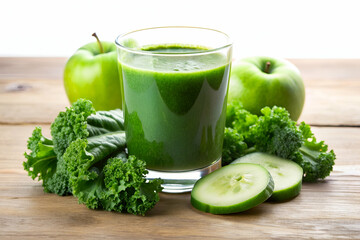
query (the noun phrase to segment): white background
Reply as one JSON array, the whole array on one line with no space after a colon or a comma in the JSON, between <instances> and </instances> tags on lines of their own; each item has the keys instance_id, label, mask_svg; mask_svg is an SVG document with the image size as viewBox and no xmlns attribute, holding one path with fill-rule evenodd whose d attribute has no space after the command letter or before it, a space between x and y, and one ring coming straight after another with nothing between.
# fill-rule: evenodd
<instances>
[{"instance_id":1,"label":"white background","mask_svg":"<svg viewBox=\"0 0 360 240\"><path fill-rule=\"evenodd\" d=\"M69 57L77 48L93 40L92 33L96 31L101 40L113 41L118 34L145 27L177 25L207 27L225 31L234 41L234 57L238 58L252 55L265 55L289 58L360 58L360 1L342 0L337 1L307 0L298 1L284 0L255 0L241 1L219 0L215 1L207 0L132 0L95 0L61 0L57 1L47 0L0 0L0 56L62 56Z\"/></svg>"}]
</instances>

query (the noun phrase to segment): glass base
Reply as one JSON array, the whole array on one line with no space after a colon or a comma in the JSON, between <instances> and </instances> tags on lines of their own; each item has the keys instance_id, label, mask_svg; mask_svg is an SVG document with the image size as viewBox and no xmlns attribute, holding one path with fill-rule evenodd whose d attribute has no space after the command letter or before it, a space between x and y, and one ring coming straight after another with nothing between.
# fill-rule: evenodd
<instances>
[{"instance_id":1,"label":"glass base","mask_svg":"<svg viewBox=\"0 0 360 240\"><path fill-rule=\"evenodd\" d=\"M164 182L162 185L163 189L162 192L171 193L182 193L191 191L196 181L202 177L212 172L221 167L221 158L216 161L216 162L209 166L204 168L191 171L181 172L164 172L160 171L148 170L149 172L146 177L147 179L151 180L157 178L161 178Z\"/></svg>"}]
</instances>

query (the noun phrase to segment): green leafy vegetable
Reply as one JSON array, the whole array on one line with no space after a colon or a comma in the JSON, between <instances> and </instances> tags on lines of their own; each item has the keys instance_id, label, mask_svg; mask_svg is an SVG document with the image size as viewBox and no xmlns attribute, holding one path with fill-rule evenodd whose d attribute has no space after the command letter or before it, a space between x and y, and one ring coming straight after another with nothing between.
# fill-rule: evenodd
<instances>
[{"instance_id":1,"label":"green leafy vegetable","mask_svg":"<svg viewBox=\"0 0 360 240\"><path fill-rule=\"evenodd\" d=\"M314 136L309 125L302 122L298 127L295 122L291 120L288 112L283 108L274 106L272 109L266 107L261 110L262 115L258 117L241 108L239 104L235 102L228 106L227 119L227 129L225 130L223 154L223 161L225 165L239 157L255 151L265 152L297 162L304 169L304 181L312 182L319 179L323 179L329 175L334 165L335 157L333 150L328 152L328 146L322 141L318 142Z\"/></svg>"},{"instance_id":2,"label":"green leafy vegetable","mask_svg":"<svg viewBox=\"0 0 360 240\"><path fill-rule=\"evenodd\" d=\"M289 158L299 164L302 168L307 170L304 175L304 181L310 182L314 182L318 179L323 179L327 177L333 169L333 166L335 163L336 156L333 150L328 151L328 145L325 144L324 141L317 142L315 137L311 131L310 126L302 122L299 127L302 132L304 137L304 141L298 152L297 152Z\"/></svg>"},{"instance_id":3,"label":"green leafy vegetable","mask_svg":"<svg viewBox=\"0 0 360 240\"><path fill-rule=\"evenodd\" d=\"M70 143L77 139L82 139L111 132L120 131L124 131L122 112L121 110L103 111L95 112L91 102L87 100L80 99L64 112L60 112L51 125L51 130L52 140L47 139L41 135L41 130L35 129L33 135L29 140L28 147L32 152L24 156L29 160L24 163L25 170L30 170L35 160L29 159L36 155L41 156L45 154L44 144L47 148L48 153L51 148L51 158L41 158L41 174L39 174L39 180L43 180L43 185L46 192L54 193L60 195L68 195L73 192L69 184L69 177L66 164L63 160L63 155ZM39 166L39 162L35 165Z\"/></svg>"},{"instance_id":4,"label":"green leafy vegetable","mask_svg":"<svg viewBox=\"0 0 360 240\"><path fill-rule=\"evenodd\" d=\"M39 181L43 179L43 184L54 174L56 170L57 160L56 154L55 154L53 145L53 141L43 136L42 132L40 127L36 127L33 132L31 137L29 138L27 148L32 152L29 154L24 154L27 159L27 161L23 163L24 168L33 179L38 178Z\"/></svg>"},{"instance_id":5,"label":"green leafy vegetable","mask_svg":"<svg viewBox=\"0 0 360 240\"><path fill-rule=\"evenodd\" d=\"M225 165L229 164L234 160L246 154L247 145L244 141L244 137L235 130L233 128L229 128L225 127L224 137L223 148L222 157L222 161L223 165Z\"/></svg>"},{"instance_id":6,"label":"green leafy vegetable","mask_svg":"<svg viewBox=\"0 0 360 240\"><path fill-rule=\"evenodd\" d=\"M241 107L240 103L234 102L233 102L228 106L227 113L226 126L234 129L243 136L244 136L245 139L249 140L248 138L250 127L254 125L258 120L258 116L251 114L246 110L242 108Z\"/></svg>"},{"instance_id":7,"label":"green leafy vegetable","mask_svg":"<svg viewBox=\"0 0 360 240\"><path fill-rule=\"evenodd\" d=\"M250 141L254 143L255 147L258 151L265 152L276 155L283 158L288 158L296 151L300 148L303 141L302 133L297 127L295 122L291 120L288 112L283 108L274 106L271 110L268 106L260 110L263 115L259 117L257 122L251 126L250 134L249 132Z\"/></svg>"},{"instance_id":8,"label":"green leafy vegetable","mask_svg":"<svg viewBox=\"0 0 360 240\"><path fill-rule=\"evenodd\" d=\"M56 153L58 158L61 158L64 153L71 142L79 138L83 139L87 137L89 133L87 129L87 119L90 115L95 113L94 109L91 102L86 100L81 99L73 104L70 108L67 108L65 112L60 112L51 125L51 134L53 138L54 146L54 150Z\"/></svg>"},{"instance_id":9,"label":"green leafy vegetable","mask_svg":"<svg viewBox=\"0 0 360 240\"><path fill-rule=\"evenodd\" d=\"M161 189L161 181L157 179L147 182L145 176L147 172L145 168L145 162L132 156L127 158L125 151L126 143L125 137L123 115L121 110L101 111L95 112L91 102L87 100L80 99L64 112L60 112L52 124L51 129L52 140L42 136L41 128L36 128L28 142L29 154L25 153L27 160L23 164L25 169L33 179L43 180L44 191L64 195L72 194L78 198L80 203L84 203L91 209L102 208L108 210L127 212L143 215L156 204L159 199L158 193Z\"/></svg>"},{"instance_id":10,"label":"green leafy vegetable","mask_svg":"<svg viewBox=\"0 0 360 240\"><path fill-rule=\"evenodd\" d=\"M117 211L143 215L158 202L159 198L157 193L161 191L161 181L157 179L147 182L145 178L147 171L145 168L145 162L139 160L132 156L127 159L124 152L125 146L125 135L123 131L116 137L107 136L108 140L101 137L94 137L87 140L79 139L71 143L64 155L64 159L68 166L68 171L70 175L70 183L73 188L73 193L78 199L80 203L84 203L88 207L94 209L101 208L110 211ZM112 148L119 150L115 154ZM101 144L105 140L106 144ZM123 146L120 148L114 146ZM110 153L110 155L104 156Z\"/></svg>"}]
</instances>

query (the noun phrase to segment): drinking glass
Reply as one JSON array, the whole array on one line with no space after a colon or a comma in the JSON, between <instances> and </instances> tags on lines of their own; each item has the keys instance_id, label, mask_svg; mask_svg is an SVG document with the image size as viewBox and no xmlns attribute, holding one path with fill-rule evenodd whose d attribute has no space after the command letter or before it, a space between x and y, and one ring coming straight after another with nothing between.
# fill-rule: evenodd
<instances>
[{"instance_id":1,"label":"drinking glass","mask_svg":"<svg viewBox=\"0 0 360 240\"><path fill-rule=\"evenodd\" d=\"M191 191L194 184L201 177L221 167L221 160L226 114L227 96L232 55L232 44L228 36L224 33L216 30L204 28L176 26L177 27L160 27L137 30L118 36L116 40L124 117L128 153L145 161L148 171L147 179L160 178L164 180L163 191L174 193Z\"/></svg>"}]
</instances>

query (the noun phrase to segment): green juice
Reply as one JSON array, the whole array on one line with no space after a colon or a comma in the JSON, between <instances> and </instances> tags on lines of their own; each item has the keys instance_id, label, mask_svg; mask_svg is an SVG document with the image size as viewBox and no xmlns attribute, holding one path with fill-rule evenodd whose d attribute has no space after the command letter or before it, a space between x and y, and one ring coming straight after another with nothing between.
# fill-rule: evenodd
<instances>
[{"instance_id":1,"label":"green juice","mask_svg":"<svg viewBox=\"0 0 360 240\"><path fill-rule=\"evenodd\" d=\"M142 48L145 54L137 54L128 55L119 60L119 68L122 91L124 116L128 151L130 155L134 155L146 161L148 169L159 171L187 171L207 167L221 158L224 129L225 124L227 95L230 64L226 57L220 53L194 54L188 54L194 52L200 52L207 49L197 46L188 46L173 44L146 46Z\"/></svg>"}]
</instances>

